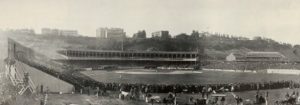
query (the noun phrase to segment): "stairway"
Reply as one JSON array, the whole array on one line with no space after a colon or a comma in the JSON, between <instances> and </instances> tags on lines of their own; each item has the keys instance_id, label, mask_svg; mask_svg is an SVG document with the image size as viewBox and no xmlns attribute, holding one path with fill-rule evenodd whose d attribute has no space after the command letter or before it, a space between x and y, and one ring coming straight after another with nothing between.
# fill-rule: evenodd
<instances>
[{"instance_id":1,"label":"stairway","mask_svg":"<svg viewBox=\"0 0 300 105\"><path fill-rule=\"evenodd\" d=\"M21 65L17 63L13 64L15 65L7 65L6 68L7 72L6 76L11 80L12 84L20 89L19 94L22 95L28 90L32 93L33 93L37 92L35 90L35 86L32 80L29 75L27 76L26 77L24 71L26 71L26 69ZM25 77L27 80L25 81ZM26 83L25 83L26 81L28 82Z\"/></svg>"}]
</instances>

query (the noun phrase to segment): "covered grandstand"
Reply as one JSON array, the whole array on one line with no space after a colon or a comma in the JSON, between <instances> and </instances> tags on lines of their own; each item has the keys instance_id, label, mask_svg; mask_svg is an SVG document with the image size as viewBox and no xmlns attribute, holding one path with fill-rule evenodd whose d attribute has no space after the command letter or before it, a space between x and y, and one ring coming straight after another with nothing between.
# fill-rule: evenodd
<instances>
[{"instance_id":1,"label":"covered grandstand","mask_svg":"<svg viewBox=\"0 0 300 105\"><path fill-rule=\"evenodd\" d=\"M282 54L278 52L248 52L245 57L246 59L246 61L262 62L285 62L287 61L286 57Z\"/></svg>"},{"instance_id":2,"label":"covered grandstand","mask_svg":"<svg viewBox=\"0 0 300 105\"><path fill-rule=\"evenodd\" d=\"M57 60L68 62L67 63L83 67L88 67L102 65L120 65L127 66L125 65L136 66L145 66L149 65L162 66L183 66L183 65L187 67L193 65L197 65L198 57L198 52L176 52L154 51L119 51L97 50L84 50L64 49L66 50L62 50L56 51L64 56L63 60L62 58Z\"/></svg>"}]
</instances>

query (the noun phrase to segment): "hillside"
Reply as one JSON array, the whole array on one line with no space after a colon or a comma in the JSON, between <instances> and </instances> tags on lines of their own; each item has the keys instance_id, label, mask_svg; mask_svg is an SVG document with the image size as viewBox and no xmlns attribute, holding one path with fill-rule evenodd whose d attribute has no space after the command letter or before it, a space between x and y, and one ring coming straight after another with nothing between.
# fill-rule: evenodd
<instances>
[{"instance_id":1,"label":"hillside","mask_svg":"<svg viewBox=\"0 0 300 105\"><path fill-rule=\"evenodd\" d=\"M60 56L54 53L59 49L83 49L106 50L118 50L143 51L202 51L205 49L204 55L210 60L224 60L227 55L233 52L240 53L245 53L251 51L273 51L280 52L292 61L300 61L300 45L290 45L292 44L278 42L268 38L256 37L252 39L244 37L240 37L232 36L224 34L215 34L204 32L199 33L195 31L190 35L183 33L176 36L172 38L164 39L151 38L141 39L127 38L123 40L117 39L98 39L94 37L85 37L81 36L77 37L69 36L56 36L34 35L9 35L12 37L24 43L28 46L39 52L44 53L52 58L56 58Z\"/></svg>"},{"instance_id":2,"label":"hillside","mask_svg":"<svg viewBox=\"0 0 300 105\"><path fill-rule=\"evenodd\" d=\"M286 56L289 60L294 61L300 61L300 49L299 45L296 45L292 46L291 44L278 42L268 38L256 37L252 39L247 38L243 37L235 37L227 35L211 34L213 35L204 36L206 37L205 42L206 40L205 44L206 54L217 59L224 59L225 56L233 52L236 53L243 53L241 54L251 51L270 51L279 52Z\"/></svg>"}]
</instances>

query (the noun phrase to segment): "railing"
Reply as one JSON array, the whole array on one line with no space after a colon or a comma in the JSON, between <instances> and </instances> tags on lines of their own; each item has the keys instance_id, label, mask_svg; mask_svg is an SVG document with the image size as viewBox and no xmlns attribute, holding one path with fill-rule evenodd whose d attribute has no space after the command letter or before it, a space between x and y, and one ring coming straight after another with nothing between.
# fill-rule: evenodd
<instances>
[{"instance_id":1,"label":"railing","mask_svg":"<svg viewBox=\"0 0 300 105\"><path fill-rule=\"evenodd\" d=\"M14 78L10 75L8 75L13 85L16 86L16 82Z\"/></svg>"},{"instance_id":2,"label":"railing","mask_svg":"<svg viewBox=\"0 0 300 105\"><path fill-rule=\"evenodd\" d=\"M14 72L15 70L15 74L14 76L10 73L9 72L8 76L11 81L13 85L18 87L22 89L18 92L21 96L28 88L32 93L35 93L35 86L31 78L30 77L29 75L28 80L28 86L25 82L24 84L24 81L19 71L19 70L16 69L16 66L20 66L18 65L13 65L15 66L14 68L11 67L13 66L8 66L8 68L5 68L10 71L11 71L13 70L11 69L15 69ZM21 68L24 70L26 69L23 69L21 65L20 68Z\"/></svg>"},{"instance_id":3,"label":"railing","mask_svg":"<svg viewBox=\"0 0 300 105\"><path fill-rule=\"evenodd\" d=\"M36 89L35 91L36 87L32 80L30 76L29 77L29 86L32 88L30 88L33 93L37 92L36 91Z\"/></svg>"},{"instance_id":4,"label":"railing","mask_svg":"<svg viewBox=\"0 0 300 105\"><path fill-rule=\"evenodd\" d=\"M29 85L32 92L34 93L35 91L36 86L35 85L30 76L30 75L29 73L28 80L28 85ZM23 66L19 65L22 70L22 71L26 71L26 70ZM17 72L20 72L16 70L16 72L20 79L21 75L20 77L20 73ZM17 62L16 64L18 64Z\"/></svg>"},{"instance_id":5,"label":"railing","mask_svg":"<svg viewBox=\"0 0 300 105\"><path fill-rule=\"evenodd\" d=\"M63 60L129 60L144 61L192 61L194 62L198 60L195 58L150 58L134 57L69 57L66 59L60 59Z\"/></svg>"}]
</instances>

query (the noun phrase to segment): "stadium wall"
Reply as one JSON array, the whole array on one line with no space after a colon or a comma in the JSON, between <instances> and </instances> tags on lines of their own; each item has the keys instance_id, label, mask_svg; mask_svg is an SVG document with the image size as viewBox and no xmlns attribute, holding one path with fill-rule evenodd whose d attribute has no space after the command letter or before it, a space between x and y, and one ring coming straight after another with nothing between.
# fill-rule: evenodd
<instances>
[{"instance_id":1,"label":"stadium wall","mask_svg":"<svg viewBox=\"0 0 300 105\"><path fill-rule=\"evenodd\" d=\"M300 75L300 70L286 69L267 69L267 73L274 74L272 73L277 74L287 74L296 75Z\"/></svg>"},{"instance_id":2,"label":"stadium wall","mask_svg":"<svg viewBox=\"0 0 300 105\"><path fill-rule=\"evenodd\" d=\"M29 73L30 77L36 86L36 88L40 88L36 91L40 91L41 86L43 86L43 91L49 90L49 92L55 92L70 93L74 91L74 86L72 83L68 82L60 78L65 78L63 77L56 77L61 75L57 74L54 76L45 72L45 70L38 69L35 67L33 67L28 64L24 63L24 61L28 63L29 62L33 64L39 65L43 65L52 66L50 67L56 70L59 70L54 67L59 66L57 65L51 65L51 62L47 62L48 60L46 57L38 53L36 53L30 48L26 47L23 45L10 38L8 38L8 58L11 59L15 59L16 63L14 65L18 71L18 73L22 76L24 76L24 73ZM63 72L61 71L52 71L58 73Z\"/></svg>"},{"instance_id":3,"label":"stadium wall","mask_svg":"<svg viewBox=\"0 0 300 105\"><path fill-rule=\"evenodd\" d=\"M35 54L33 50L24 46L17 42L12 39L8 38L8 56L9 58L13 58L28 59L33 59ZM25 57L27 58L24 58Z\"/></svg>"}]
</instances>

